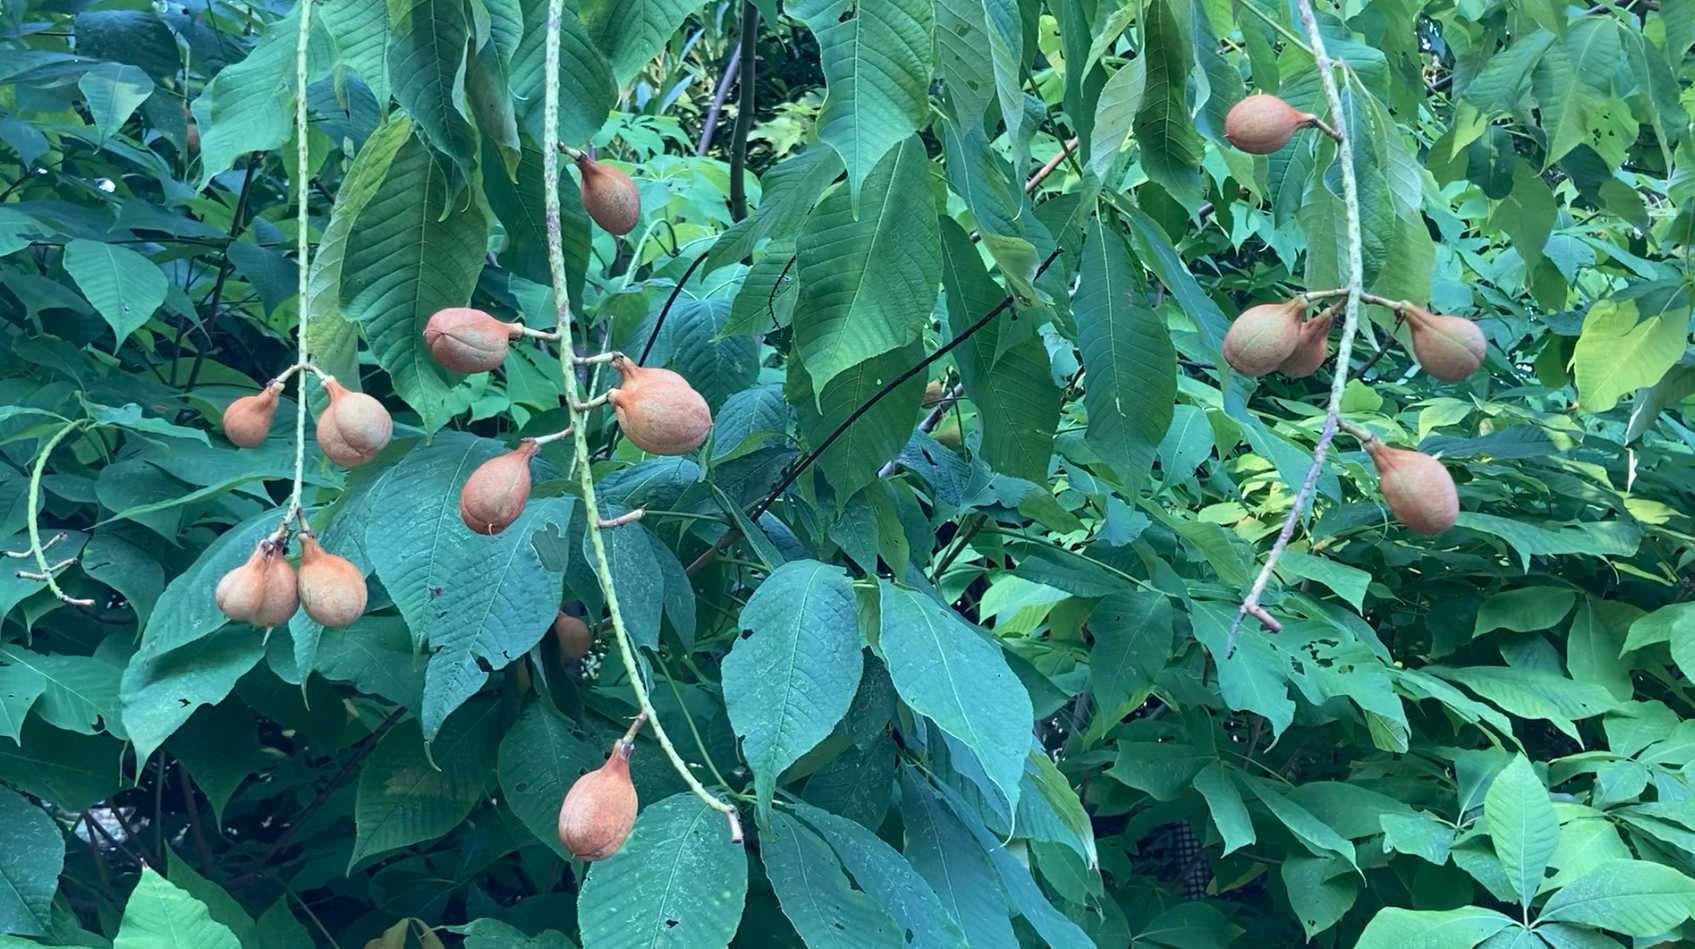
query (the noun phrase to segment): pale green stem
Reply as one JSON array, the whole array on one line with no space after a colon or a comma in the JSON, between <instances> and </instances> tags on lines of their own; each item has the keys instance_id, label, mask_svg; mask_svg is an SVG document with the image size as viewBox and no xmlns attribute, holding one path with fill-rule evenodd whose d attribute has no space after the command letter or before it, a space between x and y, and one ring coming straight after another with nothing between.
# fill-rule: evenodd
<instances>
[{"instance_id":1,"label":"pale green stem","mask_svg":"<svg viewBox=\"0 0 1695 949\"><path fill-rule=\"evenodd\" d=\"M574 434L575 466L586 510L586 527L619 653L633 693L643 714L651 721L656 739L683 781L703 802L726 816L734 842L743 840L737 807L710 793L690 771L657 717L641 675L621 611L601 529L587 435L577 378L572 364L573 346L569 295L562 242L561 213L559 197L559 148L544 148L544 195L549 259L557 328L560 340L562 376ZM549 0L545 44L543 142L558 143L560 32L565 0Z\"/></svg>"},{"instance_id":2,"label":"pale green stem","mask_svg":"<svg viewBox=\"0 0 1695 949\"><path fill-rule=\"evenodd\" d=\"M43 446L29 482L27 526L31 552L38 566L41 578L45 580L50 591L61 601L73 605L92 606L94 601L70 597L60 588L56 579L56 571L74 562L74 558L60 564L50 565L46 559L45 548L41 540L38 512L41 506L41 480L49 459L54 450L69 434L82 428L84 423L80 421L67 424L54 434Z\"/></svg>"},{"instance_id":3,"label":"pale green stem","mask_svg":"<svg viewBox=\"0 0 1695 949\"><path fill-rule=\"evenodd\" d=\"M297 305L298 315L297 338L298 350L297 367L309 367L307 336L308 307L309 226L308 219L309 169L307 107L308 59L311 31L311 0L301 0L295 63L295 111L297 218ZM297 390L297 409L294 477L290 502L283 519L285 531L288 520L302 510L306 420L307 416L306 376L303 372Z\"/></svg>"}]
</instances>

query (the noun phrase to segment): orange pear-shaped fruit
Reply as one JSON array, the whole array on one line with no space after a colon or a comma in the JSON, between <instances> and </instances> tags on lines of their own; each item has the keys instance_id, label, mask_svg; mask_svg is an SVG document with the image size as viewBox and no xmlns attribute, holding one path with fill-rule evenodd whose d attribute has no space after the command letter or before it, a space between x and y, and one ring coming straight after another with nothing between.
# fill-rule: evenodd
<instances>
[{"instance_id":1,"label":"orange pear-shaped fruit","mask_svg":"<svg viewBox=\"0 0 1695 949\"><path fill-rule=\"evenodd\" d=\"M1236 149L1253 154L1271 154L1283 148L1300 129L1315 126L1316 116L1295 109L1279 97L1267 94L1257 94L1245 97L1229 110L1225 122L1225 136Z\"/></svg>"},{"instance_id":2,"label":"orange pear-shaped fruit","mask_svg":"<svg viewBox=\"0 0 1695 949\"><path fill-rule=\"evenodd\" d=\"M591 650L595 641L595 636L583 620L560 610L552 625L552 629L564 659L569 660L581 659Z\"/></svg>"},{"instance_id":3,"label":"orange pear-shaped fruit","mask_svg":"<svg viewBox=\"0 0 1695 949\"><path fill-rule=\"evenodd\" d=\"M326 378L323 384L331 403L319 417L316 428L316 435L320 450L336 464L350 468L367 463L387 445L393 433L392 418L379 401L368 395L350 391L332 378Z\"/></svg>"},{"instance_id":4,"label":"orange pear-shaped fruit","mask_svg":"<svg viewBox=\"0 0 1695 949\"><path fill-rule=\"evenodd\" d=\"M1232 323L1223 341L1223 355L1231 367L1244 375L1259 377L1276 370L1294 351L1302 336L1302 318L1307 302L1303 297L1282 303L1264 304L1248 308Z\"/></svg>"},{"instance_id":5,"label":"orange pear-shaped fruit","mask_svg":"<svg viewBox=\"0 0 1695 949\"><path fill-rule=\"evenodd\" d=\"M504 322L479 309L464 307L453 307L438 311L430 318L423 335L427 346L437 361L447 369L467 374L493 370L503 362L508 352L511 340L519 338L522 334L520 324Z\"/></svg>"},{"instance_id":6,"label":"orange pear-shaped fruit","mask_svg":"<svg viewBox=\"0 0 1695 949\"><path fill-rule=\"evenodd\" d=\"M268 541L260 540L246 562L225 574L220 580L215 590L215 601L218 608L229 619L239 621L251 621L264 603L268 549Z\"/></svg>"},{"instance_id":7,"label":"orange pear-shaped fruit","mask_svg":"<svg viewBox=\"0 0 1695 949\"><path fill-rule=\"evenodd\" d=\"M1406 312L1413 355L1428 374L1441 381L1456 382L1465 379L1480 367L1485 357L1487 345L1483 332L1474 322L1459 316L1433 314L1419 307L1407 307Z\"/></svg>"},{"instance_id":8,"label":"orange pear-shaped fruit","mask_svg":"<svg viewBox=\"0 0 1695 949\"><path fill-rule=\"evenodd\" d=\"M583 207L596 224L610 233L621 236L630 232L640 220L641 210L639 191L633 181L621 171L598 163L583 153L575 160L582 176L581 193Z\"/></svg>"},{"instance_id":9,"label":"orange pear-shaped fruit","mask_svg":"<svg viewBox=\"0 0 1695 949\"><path fill-rule=\"evenodd\" d=\"M266 542L269 550L265 559L265 577L263 601L251 619L252 624L262 628L279 626L288 622L299 608L295 569L287 561L284 543Z\"/></svg>"},{"instance_id":10,"label":"orange pear-shaped fruit","mask_svg":"<svg viewBox=\"0 0 1695 949\"><path fill-rule=\"evenodd\" d=\"M1393 448L1374 438L1365 445L1378 471L1381 493L1396 519L1413 531L1428 536L1439 535L1454 525L1459 509L1456 488L1451 476L1439 460L1421 452Z\"/></svg>"},{"instance_id":11,"label":"orange pear-shaped fruit","mask_svg":"<svg viewBox=\"0 0 1695 949\"><path fill-rule=\"evenodd\" d=\"M639 366L620 353L612 362L622 377L619 387L609 391L608 397L623 432L636 446L651 454L672 456L690 453L704 442L712 426L711 413L706 401L681 375L666 369Z\"/></svg>"},{"instance_id":12,"label":"orange pear-shaped fruit","mask_svg":"<svg viewBox=\"0 0 1695 949\"><path fill-rule=\"evenodd\" d=\"M230 442L240 448L254 448L264 443L272 426L280 395L283 389L282 385L274 382L269 384L258 394L235 399L223 412L223 425L225 434Z\"/></svg>"},{"instance_id":13,"label":"orange pear-shaped fruit","mask_svg":"<svg viewBox=\"0 0 1695 949\"><path fill-rule=\"evenodd\" d=\"M298 595L302 606L311 619L325 627L342 628L349 626L363 614L367 601L367 586L362 573L347 559L324 551L314 537L302 534L301 538L302 556L298 574Z\"/></svg>"},{"instance_id":14,"label":"orange pear-shaped fruit","mask_svg":"<svg viewBox=\"0 0 1695 949\"><path fill-rule=\"evenodd\" d=\"M564 799L558 822L559 839L568 852L580 859L591 861L605 859L618 851L629 835L637 816L639 799L630 777L628 760L633 747L632 742L619 740L607 762L601 768L583 775L574 784Z\"/></svg>"},{"instance_id":15,"label":"orange pear-shaped fruit","mask_svg":"<svg viewBox=\"0 0 1695 949\"><path fill-rule=\"evenodd\" d=\"M529 463L540 447L534 440L525 438L518 448L485 462L474 471L461 490L459 509L463 521L473 531L487 535L500 533L521 515L529 498L531 486Z\"/></svg>"},{"instance_id":16,"label":"orange pear-shaped fruit","mask_svg":"<svg viewBox=\"0 0 1695 949\"><path fill-rule=\"evenodd\" d=\"M1311 375L1329 359L1329 332L1334 318L1328 310L1301 324L1300 338L1291 354L1279 366L1277 371L1291 378L1303 378Z\"/></svg>"}]
</instances>

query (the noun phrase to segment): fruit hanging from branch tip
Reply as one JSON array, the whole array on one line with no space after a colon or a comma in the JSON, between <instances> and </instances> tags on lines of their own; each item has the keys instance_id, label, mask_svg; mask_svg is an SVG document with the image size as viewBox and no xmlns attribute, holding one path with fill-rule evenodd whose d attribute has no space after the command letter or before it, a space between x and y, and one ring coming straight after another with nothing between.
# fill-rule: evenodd
<instances>
[{"instance_id":1,"label":"fruit hanging from branch tip","mask_svg":"<svg viewBox=\"0 0 1695 949\"><path fill-rule=\"evenodd\" d=\"M622 377L619 387L609 391L607 399L613 405L620 428L633 444L651 454L669 456L681 455L693 451L704 442L712 427L711 411L705 400L681 375L666 369L639 366L620 353L612 362Z\"/></svg>"},{"instance_id":2,"label":"fruit hanging from branch tip","mask_svg":"<svg viewBox=\"0 0 1695 949\"><path fill-rule=\"evenodd\" d=\"M229 619L248 622L261 628L281 625L289 620L298 608L295 571L285 557L285 542L266 538L258 542L248 560L221 578L214 592L215 601L220 611Z\"/></svg>"},{"instance_id":3,"label":"fruit hanging from branch tip","mask_svg":"<svg viewBox=\"0 0 1695 949\"><path fill-rule=\"evenodd\" d=\"M1480 367L1486 355L1487 343L1481 328L1464 317L1436 314L1415 306L1407 306L1404 310L1408 323L1412 353L1428 374L1441 381L1456 382L1465 379Z\"/></svg>"},{"instance_id":4,"label":"fruit hanging from branch tip","mask_svg":"<svg viewBox=\"0 0 1695 949\"><path fill-rule=\"evenodd\" d=\"M561 843L573 856L586 861L596 861L612 856L620 849L629 835L637 816L639 801L629 773L629 758L633 748L632 740L624 739L617 742L610 757L602 767L581 776L570 789L563 802L558 821L558 833Z\"/></svg>"},{"instance_id":5,"label":"fruit hanging from branch tip","mask_svg":"<svg viewBox=\"0 0 1695 949\"><path fill-rule=\"evenodd\" d=\"M1276 95L1256 94L1241 99L1227 114L1225 122L1225 137L1236 149L1252 154L1271 154L1285 147L1300 129L1315 127L1319 124L1317 116L1297 110Z\"/></svg>"},{"instance_id":6,"label":"fruit hanging from branch tip","mask_svg":"<svg viewBox=\"0 0 1695 949\"><path fill-rule=\"evenodd\" d=\"M1233 322L1224 339L1222 349L1224 357L1231 367L1244 375L1259 377L1274 371L1291 356L1302 339L1302 318L1308 302L1304 297L1298 296L1284 303L1260 304L1245 311Z\"/></svg>"},{"instance_id":7,"label":"fruit hanging from branch tip","mask_svg":"<svg viewBox=\"0 0 1695 949\"><path fill-rule=\"evenodd\" d=\"M1333 321L1333 312L1327 309L1316 316L1304 322L1300 328L1300 337L1293 351L1278 367L1278 372L1290 378L1304 378L1316 372L1329 358L1329 334Z\"/></svg>"},{"instance_id":8,"label":"fruit hanging from branch tip","mask_svg":"<svg viewBox=\"0 0 1695 949\"><path fill-rule=\"evenodd\" d=\"M447 369L466 374L489 371L499 366L507 356L511 341L522 336L522 326L517 323L506 323L481 310L467 307L453 307L438 311L430 319L423 333L426 345L436 360Z\"/></svg>"},{"instance_id":9,"label":"fruit hanging from branch tip","mask_svg":"<svg viewBox=\"0 0 1695 949\"><path fill-rule=\"evenodd\" d=\"M472 531L487 535L498 534L520 517L530 496L531 484L529 461L540 448L534 439L524 439L518 448L486 461L474 471L461 490L459 509L462 520Z\"/></svg>"},{"instance_id":10,"label":"fruit hanging from branch tip","mask_svg":"<svg viewBox=\"0 0 1695 949\"><path fill-rule=\"evenodd\" d=\"M1440 535L1455 524L1459 510L1456 487L1447 469L1436 458L1419 451L1396 449L1375 438L1369 438L1364 446L1378 470L1380 490L1392 513L1406 527L1427 537Z\"/></svg>"},{"instance_id":11,"label":"fruit hanging from branch tip","mask_svg":"<svg viewBox=\"0 0 1695 949\"><path fill-rule=\"evenodd\" d=\"M322 382L331 403L319 417L316 428L316 437L321 451L334 463L347 468L357 467L370 461L388 444L393 432L392 418L379 401L368 395L348 390L333 378L326 376Z\"/></svg>"},{"instance_id":12,"label":"fruit hanging from branch tip","mask_svg":"<svg viewBox=\"0 0 1695 949\"><path fill-rule=\"evenodd\" d=\"M283 387L280 383L271 382L258 394L235 399L225 410L222 418L225 435L231 443L240 448L255 448L264 443L270 431Z\"/></svg>"},{"instance_id":13,"label":"fruit hanging from branch tip","mask_svg":"<svg viewBox=\"0 0 1695 949\"><path fill-rule=\"evenodd\" d=\"M571 661L581 659L592 649L595 639L594 633L582 619L560 610L552 625L552 629L564 660Z\"/></svg>"},{"instance_id":14,"label":"fruit hanging from branch tip","mask_svg":"<svg viewBox=\"0 0 1695 949\"><path fill-rule=\"evenodd\" d=\"M634 229L641 217L640 193L633 181L621 171L598 163L586 154L578 153L576 162L582 176L581 197L584 208L597 225L612 234L622 236Z\"/></svg>"},{"instance_id":15,"label":"fruit hanging from branch tip","mask_svg":"<svg viewBox=\"0 0 1695 949\"><path fill-rule=\"evenodd\" d=\"M313 535L303 534L301 538L302 556L298 574L298 596L305 611L312 620L326 627L343 628L349 626L365 612L368 592L362 572L345 558L324 551Z\"/></svg>"}]
</instances>

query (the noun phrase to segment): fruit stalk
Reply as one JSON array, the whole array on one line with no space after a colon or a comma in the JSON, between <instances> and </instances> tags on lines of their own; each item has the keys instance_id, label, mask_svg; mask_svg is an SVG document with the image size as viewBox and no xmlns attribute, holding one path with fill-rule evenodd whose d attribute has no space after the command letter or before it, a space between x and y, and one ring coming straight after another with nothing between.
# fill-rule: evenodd
<instances>
[{"instance_id":1,"label":"fruit stalk","mask_svg":"<svg viewBox=\"0 0 1695 949\"><path fill-rule=\"evenodd\" d=\"M296 328L298 352L296 367L310 367L307 344L309 249L308 197L309 193L309 160L306 100L309 81L308 54L311 37L311 1L300 3L295 62L295 135L296 145L294 182L297 201L297 279L298 323ZM307 415L306 377L303 373L297 388L297 401L294 475L290 499L277 532L285 536L290 517L301 516Z\"/></svg>"},{"instance_id":2,"label":"fruit stalk","mask_svg":"<svg viewBox=\"0 0 1695 949\"><path fill-rule=\"evenodd\" d=\"M681 757L657 717L634 654L621 611L601 529L586 430L579 417L581 397L571 357L573 347L570 302L563 249L559 187L559 149L544 148L544 189L548 256L560 346L563 383L574 436L575 467L587 512L587 530L620 657L643 717L651 719L655 737L681 779L704 803L725 815L734 843L742 842L742 829L735 805L712 794L697 780ZM549 0L545 39L543 141L558 142L560 54L564 0Z\"/></svg>"},{"instance_id":3,"label":"fruit stalk","mask_svg":"<svg viewBox=\"0 0 1695 949\"><path fill-rule=\"evenodd\" d=\"M1347 255L1344 318L1336 355L1336 367L1323 425L1308 471L1267 559L1235 616L1226 639L1226 660L1233 654L1236 636L1246 615L1253 615L1275 633L1280 627L1260 605L1259 600L1272 575L1277 562L1288 545L1312 495L1339 422L1341 402L1347 385L1353 343L1358 330L1363 288L1363 242L1358 185L1354 170L1353 149L1335 76L1335 62L1329 57L1310 0L1296 0L1334 123L1332 133L1337 143L1336 159L1341 174L1346 221Z\"/></svg>"}]
</instances>

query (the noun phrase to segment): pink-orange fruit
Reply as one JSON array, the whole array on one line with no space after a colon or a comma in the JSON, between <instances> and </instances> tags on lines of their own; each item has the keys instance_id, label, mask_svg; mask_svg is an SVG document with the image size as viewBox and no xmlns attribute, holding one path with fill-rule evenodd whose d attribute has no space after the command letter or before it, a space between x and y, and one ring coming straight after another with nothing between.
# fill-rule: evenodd
<instances>
[{"instance_id":1,"label":"pink-orange fruit","mask_svg":"<svg viewBox=\"0 0 1695 949\"><path fill-rule=\"evenodd\" d=\"M487 535L494 535L504 530L522 514L530 494L531 484L529 461L540 448L533 439L524 439L518 448L489 460L476 469L462 488L459 505L459 511L463 521L473 531Z\"/></svg>"},{"instance_id":2,"label":"pink-orange fruit","mask_svg":"<svg viewBox=\"0 0 1695 949\"><path fill-rule=\"evenodd\" d=\"M1463 380L1477 370L1485 358L1487 345L1483 332L1474 322L1458 316L1433 314L1421 308L1409 307L1406 311L1413 355L1428 374L1441 381L1454 382Z\"/></svg>"},{"instance_id":3,"label":"pink-orange fruit","mask_svg":"<svg viewBox=\"0 0 1695 949\"><path fill-rule=\"evenodd\" d=\"M612 363L622 376L621 384L607 394L621 428L628 439L644 451L657 455L682 455L694 450L704 442L713 425L710 410L702 396L680 374L661 368L641 367L620 353Z\"/></svg>"},{"instance_id":4,"label":"pink-orange fruit","mask_svg":"<svg viewBox=\"0 0 1695 949\"><path fill-rule=\"evenodd\" d=\"M272 426L275 413L283 387L275 382L269 384L257 395L246 396L233 401L223 413L224 432L229 441L240 448L256 448L265 441Z\"/></svg>"},{"instance_id":5,"label":"pink-orange fruit","mask_svg":"<svg viewBox=\"0 0 1695 949\"><path fill-rule=\"evenodd\" d=\"M229 619L239 621L251 621L264 603L268 542L262 540L256 545L252 554L246 562L225 574L220 580L215 590L215 601L218 608Z\"/></svg>"},{"instance_id":6,"label":"pink-orange fruit","mask_svg":"<svg viewBox=\"0 0 1695 949\"><path fill-rule=\"evenodd\" d=\"M446 368L455 372L470 373L489 371L499 366L508 354L510 341L522 336L521 324L504 322L479 309L463 307L441 309L431 317L423 333L426 344L437 361Z\"/></svg>"},{"instance_id":7,"label":"pink-orange fruit","mask_svg":"<svg viewBox=\"0 0 1695 949\"><path fill-rule=\"evenodd\" d=\"M605 765L580 777L570 789L563 802L558 822L559 839L568 852L580 859L591 861L604 859L616 853L629 835L637 816L638 798L630 777L628 760L633 747L631 742L619 740Z\"/></svg>"},{"instance_id":8,"label":"pink-orange fruit","mask_svg":"<svg viewBox=\"0 0 1695 949\"><path fill-rule=\"evenodd\" d=\"M1236 149L1253 154L1271 154L1283 148L1299 130L1316 125L1316 116L1295 109L1279 97L1267 94L1255 94L1241 100L1227 112L1225 123L1225 136Z\"/></svg>"},{"instance_id":9,"label":"pink-orange fruit","mask_svg":"<svg viewBox=\"0 0 1695 949\"><path fill-rule=\"evenodd\" d=\"M1243 312L1232 324L1223 341L1223 355L1231 367L1244 375L1259 377L1276 370L1294 351L1302 336L1302 318L1307 302L1302 296L1284 303L1258 305Z\"/></svg>"},{"instance_id":10,"label":"pink-orange fruit","mask_svg":"<svg viewBox=\"0 0 1695 949\"><path fill-rule=\"evenodd\" d=\"M288 622L299 608L296 572L286 558L285 542L272 544L268 541L270 552L266 558L264 596L262 603L251 619L252 624L260 628L280 626Z\"/></svg>"},{"instance_id":11,"label":"pink-orange fruit","mask_svg":"<svg viewBox=\"0 0 1695 949\"><path fill-rule=\"evenodd\" d=\"M331 403L319 417L316 428L317 441L322 452L338 465L351 468L367 463L386 446L392 436L393 428L392 418L378 400L362 393L351 392L332 378L326 378L323 384Z\"/></svg>"},{"instance_id":12,"label":"pink-orange fruit","mask_svg":"<svg viewBox=\"0 0 1695 949\"><path fill-rule=\"evenodd\" d=\"M588 653L593 646L595 638L593 633L582 619L560 611L552 625L552 629L564 659L575 660L580 659Z\"/></svg>"},{"instance_id":13,"label":"pink-orange fruit","mask_svg":"<svg viewBox=\"0 0 1695 949\"><path fill-rule=\"evenodd\" d=\"M1454 525L1459 510L1456 488L1451 476L1439 460L1421 452L1393 448L1374 438L1364 445L1378 469L1381 492L1391 511L1402 524L1414 531L1427 536L1439 535Z\"/></svg>"},{"instance_id":14,"label":"pink-orange fruit","mask_svg":"<svg viewBox=\"0 0 1695 949\"><path fill-rule=\"evenodd\" d=\"M312 620L326 627L346 628L363 614L367 601L367 587L362 573L347 559L324 551L313 536L301 535L302 556L298 574L298 595L302 606Z\"/></svg>"},{"instance_id":15,"label":"pink-orange fruit","mask_svg":"<svg viewBox=\"0 0 1695 949\"><path fill-rule=\"evenodd\" d=\"M1300 338L1294 350L1278 367L1279 372L1291 378L1303 378L1311 375L1326 362L1329 356L1329 333L1333 320L1332 314L1326 311L1302 324Z\"/></svg>"},{"instance_id":16,"label":"pink-orange fruit","mask_svg":"<svg viewBox=\"0 0 1695 949\"><path fill-rule=\"evenodd\" d=\"M621 171L599 164L584 153L575 160L582 176L581 195L583 207L596 224L610 233L621 236L630 232L639 221L641 215L640 194L634 182Z\"/></svg>"}]
</instances>

